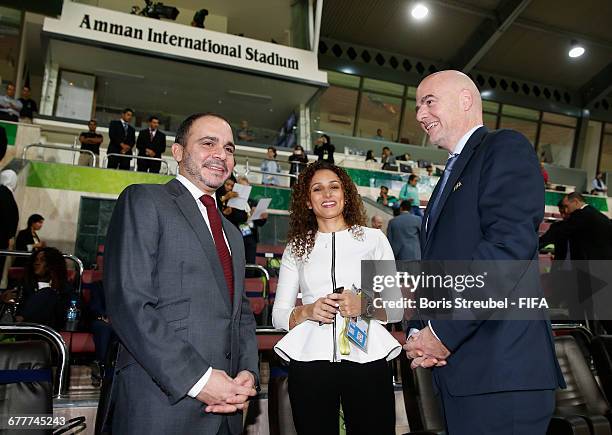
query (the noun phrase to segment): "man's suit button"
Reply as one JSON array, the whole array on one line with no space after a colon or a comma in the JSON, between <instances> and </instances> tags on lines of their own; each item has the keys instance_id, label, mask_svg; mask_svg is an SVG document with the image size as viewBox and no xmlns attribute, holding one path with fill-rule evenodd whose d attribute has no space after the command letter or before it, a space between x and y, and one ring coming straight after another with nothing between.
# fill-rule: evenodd
<instances>
[{"instance_id":1,"label":"man's suit button","mask_svg":"<svg viewBox=\"0 0 612 435\"><path fill-rule=\"evenodd\" d=\"M227 352L225 355L226 359L229 359L227 360L231 359L231 352Z\"/></svg>"}]
</instances>

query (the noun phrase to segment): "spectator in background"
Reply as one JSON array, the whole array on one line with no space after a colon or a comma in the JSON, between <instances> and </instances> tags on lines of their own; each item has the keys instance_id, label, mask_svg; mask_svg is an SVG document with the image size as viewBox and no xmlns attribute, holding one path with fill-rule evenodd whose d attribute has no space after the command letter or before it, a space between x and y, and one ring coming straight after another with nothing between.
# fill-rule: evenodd
<instances>
[{"instance_id":1,"label":"spectator in background","mask_svg":"<svg viewBox=\"0 0 612 435\"><path fill-rule=\"evenodd\" d=\"M135 129L129 124L135 112L131 109L127 108L123 110L120 119L111 121L109 125L109 137L110 139L107 151L108 154L120 154L128 156L132 156L132 149L136 141L135 136ZM110 156L108 159L107 168L129 170L130 166L131 158L116 156Z\"/></svg>"},{"instance_id":2,"label":"spectator in background","mask_svg":"<svg viewBox=\"0 0 612 435\"><path fill-rule=\"evenodd\" d=\"M27 224L27 228L20 231L17 236L16 243L16 249L22 251L31 251L44 248L47 244L39 238L37 231L41 230L44 223L44 218L39 214L32 214L28 219Z\"/></svg>"},{"instance_id":3,"label":"spectator in background","mask_svg":"<svg viewBox=\"0 0 612 435\"><path fill-rule=\"evenodd\" d=\"M255 140L255 136L253 132L249 127L248 122L247 120L242 120L240 124L240 127L237 132L238 139L242 141L246 141L250 142Z\"/></svg>"},{"instance_id":4,"label":"spectator in background","mask_svg":"<svg viewBox=\"0 0 612 435\"><path fill-rule=\"evenodd\" d=\"M570 256L571 260L612 260L612 237L610 220L606 216L590 205L585 203L584 197L576 192L566 195L563 199L563 206L566 212L569 216L558 229L558 233L559 237L566 237L569 241Z\"/></svg>"},{"instance_id":5,"label":"spectator in background","mask_svg":"<svg viewBox=\"0 0 612 435\"><path fill-rule=\"evenodd\" d=\"M247 264L256 264L256 250L259 239L258 229L266 224L268 215L268 212L262 214L260 219L248 220L247 218L246 226L249 228L244 227L240 228L243 235L243 239L245 248L245 258ZM238 183L244 185L250 185L248 178L245 176L240 176L238 179ZM256 200L249 199L248 202L251 209L251 213L253 212L257 204Z\"/></svg>"},{"instance_id":6,"label":"spectator in background","mask_svg":"<svg viewBox=\"0 0 612 435\"><path fill-rule=\"evenodd\" d=\"M38 113L38 109L37 104L31 97L31 90L29 86L25 85L22 89L22 95L19 99L22 105L20 112L20 121L23 122L32 123L33 119L34 113Z\"/></svg>"},{"instance_id":7,"label":"spectator in background","mask_svg":"<svg viewBox=\"0 0 612 435\"><path fill-rule=\"evenodd\" d=\"M331 144L331 139L327 134L323 134L316 140L314 150L314 154L318 156L318 161L326 161L330 163L334 164L334 158L335 146Z\"/></svg>"},{"instance_id":8,"label":"spectator in background","mask_svg":"<svg viewBox=\"0 0 612 435\"><path fill-rule=\"evenodd\" d=\"M540 162L540 167L542 175L544 182L545 185L548 185L549 181L549 177L548 173L545 168L543 162Z\"/></svg>"},{"instance_id":9,"label":"spectator in background","mask_svg":"<svg viewBox=\"0 0 612 435\"><path fill-rule=\"evenodd\" d=\"M390 165L395 165L396 163L396 159L389 147L384 146L382 150L381 159L382 164L383 162L382 169L388 169Z\"/></svg>"},{"instance_id":10,"label":"spectator in background","mask_svg":"<svg viewBox=\"0 0 612 435\"><path fill-rule=\"evenodd\" d=\"M278 177L272 174L281 172L280 165L276 160L277 156L277 151L275 147L268 147L266 159L261 162L260 168L262 172L266 172L269 174L262 174L262 184L267 185L275 186L280 185Z\"/></svg>"},{"instance_id":11,"label":"spectator in background","mask_svg":"<svg viewBox=\"0 0 612 435\"><path fill-rule=\"evenodd\" d=\"M81 150L87 150L93 152L97 156L99 156L99 150L103 140L103 136L96 132L97 126L97 121L93 119L88 122L88 131L80 133L79 139L81 146ZM81 166L93 166L93 157L88 153L80 153L78 164Z\"/></svg>"},{"instance_id":12,"label":"spectator in background","mask_svg":"<svg viewBox=\"0 0 612 435\"><path fill-rule=\"evenodd\" d=\"M191 24L192 27L202 28L203 29L205 28L205 24L204 24L206 16L208 16L209 13L207 9L201 9L197 11L196 11L193 17Z\"/></svg>"},{"instance_id":13,"label":"spectator in background","mask_svg":"<svg viewBox=\"0 0 612 435\"><path fill-rule=\"evenodd\" d=\"M29 260L21 293L21 299L15 317L15 322L25 322L42 324L58 330L63 326L64 314L67 304L67 271L65 259L60 251L54 248L46 247L33 253Z\"/></svg>"},{"instance_id":14,"label":"spectator in background","mask_svg":"<svg viewBox=\"0 0 612 435\"><path fill-rule=\"evenodd\" d=\"M161 158L166 148L166 135L158 129L159 125L159 118L156 116L150 116L148 120L150 127L140 130L136 146L139 156L155 158ZM137 170L143 172L160 173L161 162L142 159L137 161Z\"/></svg>"},{"instance_id":15,"label":"spectator in background","mask_svg":"<svg viewBox=\"0 0 612 435\"><path fill-rule=\"evenodd\" d=\"M15 235L17 230L19 218L18 207L13 194L16 188L17 182L17 174L12 170L5 170L0 173L0 249L9 249L10 245L10 241ZM6 256L0 256L0 281L2 278Z\"/></svg>"},{"instance_id":16,"label":"spectator in background","mask_svg":"<svg viewBox=\"0 0 612 435\"><path fill-rule=\"evenodd\" d=\"M603 173L601 172L597 172L596 177L593 179L592 184L592 189L591 193L594 194L602 194L604 197L607 193L607 187L603 180Z\"/></svg>"},{"instance_id":17,"label":"spectator in background","mask_svg":"<svg viewBox=\"0 0 612 435\"><path fill-rule=\"evenodd\" d=\"M400 215L390 220L387 229L387 237L393 250L395 259L407 261L421 259L420 240L420 234L422 218L411 213L412 205L409 201L405 200L400 203Z\"/></svg>"},{"instance_id":18,"label":"spectator in background","mask_svg":"<svg viewBox=\"0 0 612 435\"><path fill-rule=\"evenodd\" d=\"M382 230L384 225L384 223L383 218L379 215L373 215L371 218L371 228Z\"/></svg>"},{"instance_id":19,"label":"spectator in background","mask_svg":"<svg viewBox=\"0 0 612 435\"><path fill-rule=\"evenodd\" d=\"M93 317L91 325L95 347L95 356L94 367L92 371L92 385L99 386L104 376L106 356L114 334L112 328L110 320L107 313L103 285L101 281L97 281L91 288L91 299L89 305Z\"/></svg>"},{"instance_id":20,"label":"spectator in background","mask_svg":"<svg viewBox=\"0 0 612 435\"><path fill-rule=\"evenodd\" d=\"M539 249L541 250L550 244L554 244L554 261L561 261L567 258L569 243L567 237L563 235L561 229L564 222L569 216L567 213L562 199L558 202L557 206L560 214L563 220L559 221L553 222L545 233L539 237Z\"/></svg>"},{"instance_id":21,"label":"spectator in background","mask_svg":"<svg viewBox=\"0 0 612 435\"><path fill-rule=\"evenodd\" d=\"M420 207L420 203L419 194L417 186L419 179L417 175L411 174L408 179L408 181L402 188L399 195L399 201L409 201L412 207L412 214L413 214L422 218L423 216Z\"/></svg>"},{"instance_id":22,"label":"spectator in background","mask_svg":"<svg viewBox=\"0 0 612 435\"><path fill-rule=\"evenodd\" d=\"M377 159L375 158L373 154L373 150L368 150L366 154L365 160L366 162L369 161L377 162Z\"/></svg>"},{"instance_id":23,"label":"spectator in background","mask_svg":"<svg viewBox=\"0 0 612 435\"><path fill-rule=\"evenodd\" d=\"M376 135L372 137L372 139L379 140L385 140L382 129L378 128L376 132Z\"/></svg>"},{"instance_id":24,"label":"spectator in background","mask_svg":"<svg viewBox=\"0 0 612 435\"><path fill-rule=\"evenodd\" d=\"M396 158L396 160L403 161L408 161L406 162L412 161L411 154L409 153L404 153Z\"/></svg>"},{"instance_id":25,"label":"spectator in background","mask_svg":"<svg viewBox=\"0 0 612 435\"><path fill-rule=\"evenodd\" d=\"M7 85L5 95L0 96L0 120L19 122L19 115L22 108L22 104L19 100L15 99L15 86L11 81Z\"/></svg>"},{"instance_id":26,"label":"spectator in background","mask_svg":"<svg viewBox=\"0 0 612 435\"><path fill-rule=\"evenodd\" d=\"M433 176L433 165L430 164L426 166L427 177L428 176L430 177Z\"/></svg>"},{"instance_id":27,"label":"spectator in background","mask_svg":"<svg viewBox=\"0 0 612 435\"><path fill-rule=\"evenodd\" d=\"M377 199L377 203L392 208L398 208L399 204L398 199L394 196L388 194L389 190L387 186L380 186L380 193Z\"/></svg>"},{"instance_id":28,"label":"spectator in background","mask_svg":"<svg viewBox=\"0 0 612 435\"><path fill-rule=\"evenodd\" d=\"M305 168L308 162L308 158L302 146L300 145L296 145L291 156L290 155L288 159L291 164L289 173L298 176L301 171ZM297 180L293 176L290 180L290 185L292 188Z\"/></svg>"}]
</instances>

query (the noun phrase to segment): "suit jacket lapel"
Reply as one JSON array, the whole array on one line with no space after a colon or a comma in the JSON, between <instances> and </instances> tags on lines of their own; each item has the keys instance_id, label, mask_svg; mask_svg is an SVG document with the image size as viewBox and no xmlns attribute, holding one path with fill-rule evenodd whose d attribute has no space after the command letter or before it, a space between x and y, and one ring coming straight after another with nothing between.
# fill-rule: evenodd
<instances>
[{"instance_id":1,"label":"suit jacket lapel","mask_svg":"<svg viewBox=\"0 0 612 435\"><path fill-rule=\"evenodd\" d=\"M427 247L436 224L443 211L444 205L462 173L470 160L475 149L482 141L488 132L488 131L485 127L481 127L472 134L458 158L453 168L441 194L437 208L438 212L433 216L429 216L430 220L427 225L429 229L427 232L425 247ZM438 183L434 192L437 194L440 182ZM430 212L429 203L426 212ZM433 193L431 197L435 197Z\"/></svg>"},{"instance_id":2,"label":"suit jacket lapel","mask_svg":"<svg viewBox=\"0 0 612 435\"><path fill-rule=\"evenodd\" d=\"M199 241L205 254L205 258L214 275L218 290L229 309L231 308L227 286L222 270L222 266L217 255L217 251L211 234L191 193L177 180L172 180L166 185L174 189L179 189L178 194L175 199L180 211L185 217Z\"/></svg>"}]
</instances>

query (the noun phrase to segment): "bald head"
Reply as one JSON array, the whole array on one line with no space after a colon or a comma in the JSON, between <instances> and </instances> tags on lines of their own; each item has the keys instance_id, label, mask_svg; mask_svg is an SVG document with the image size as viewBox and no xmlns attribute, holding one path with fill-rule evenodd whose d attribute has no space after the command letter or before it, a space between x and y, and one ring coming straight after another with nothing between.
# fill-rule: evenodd
<instances>
[{"instance_id":1,"label":"bald head","mask_svg":"<svg viewBox=\"0 0 612 435\"><path fill-rule=\"evenodd\" d=\"M382 217L378 215L373 215L371 219L371 227L376 229L380 229L382 230L384 223L384 221Z\"/></svg>"},{"instance_id":2,"label":"bald head","mask_svg":"<svg viewBox=\"0 0 612 435\"><path fill-rule=\"evenodd\" d=\"M466 75L458 71L448 70L435 73L422 80L417 89L416 98L416 119L424 130L429 136L431 142L452 152L461 138L474 127L483 124L482 111L482 103L479 91L471 79Z\"/></svg>"}]
</instances>

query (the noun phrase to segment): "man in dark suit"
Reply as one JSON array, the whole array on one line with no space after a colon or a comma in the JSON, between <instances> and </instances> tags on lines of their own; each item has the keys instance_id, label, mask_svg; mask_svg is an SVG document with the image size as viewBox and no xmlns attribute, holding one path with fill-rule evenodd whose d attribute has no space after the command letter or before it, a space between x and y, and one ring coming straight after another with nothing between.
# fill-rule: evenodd
<instances>
[{"instance_id":1,"label":"man in dark suit","mask_svg":"<svg viewBox=\"0 0 612 435\"><path fill-rule=\"evenodd\" d=\"M483 125L481 98L476 86L466 75L457 71L444 71L427 76L417 88L417 120L430 137L431 142L449 151L450 155L445 171L432 195L425 213L421 234L422 260L464 260L477 267L480 261L493 261L498 267L501 259L523 268L520 274L511 276L513 291L522 292L524 288L539 288L537 228L544 215L544 190L536 154L525 137L511 129L489 132ZM441 403L448 435L502 435L545 434L554 408L556 387L565 386L556 358L550 323L545 320L444 320L434 318L421 323L421 331L412 330L405 346L413 367L433 367L434 384Z\"/></svg>"},{"instance_id":2,"label":"man in dark suit","mask_svg":"<svg viewBox=\"0 0 612 435\"><path fill-rule=\"evenodd\" d=\"M217 114L195 114L186 119L179 127L171 150L180 167L177 178L164 185L130 185L119 197L109 227L106 243L104 276L107 310L114 329L122 344L115 368L113 434L239 434L242 430L242 411L250 397L255 395L258 374L258 357L254 318L244 288L245 257L241 232L220 214L215 201L215 191L231 173L235 164L233 136L229 123Z\"/></svg>"},{"instance_id":3,"label":"man in dark suit","mask_svg":"<svg viewBox=\"0 0 612 435\"><path fill-rule=\"evenodd\" d=\"M155 158L161 158L166 148L166 135L158 129L159 125L159 118L155 116L151 116L148 121L150 127L140 130L136 144L139 156ZM143 172L160 173L161 161L152 161L143 159L139 159L137 165L137 170Z\"/></svg>"},{"instance_id":4,"label":"man in dark suit","mask_svg":"<svg viewBox=\"0 0 612 435\"><path fill-rule=\"evenodd\" d=\"M410 201L404 200L400 205L400 215L390 220L387 229L387 237L391 245L396 260L408 261L421 259L420 238L420 234L422 221L420 217L411 213L412 205Z\"/></svg>"},{"instance_id":5,"label":"man in dark suit","mask_svg":"<svg viewBox=\"0 0 612 435\"><path fill-rule=\"evenodd\" d=\"M112 120L109 125L109 144L107 150L107 154L122 154L128 156L132 156L132 149L135 143L135 129L129 123L134 113L132 109L127 108L123 110L120 120ZM130 166L131 158L116 156L110 156L108 159L107 168L129 170Z\"/></svg>"},{"instance_id":6,"label":"man in dark suit","mask_svg":"<svg viewBox=\"0 0 612 435\"><path fill-rule=\"evenodd\" d=\"M592 206L585 203L583 196L576 192L566 195L563 199L563 204L569 216L559 227L557 231L559 235L569 240L570 256L571 260L612 260L612 236L610 220L604 215Z\"/></svg>"}]
</instances>

